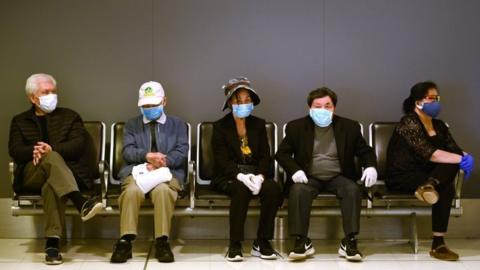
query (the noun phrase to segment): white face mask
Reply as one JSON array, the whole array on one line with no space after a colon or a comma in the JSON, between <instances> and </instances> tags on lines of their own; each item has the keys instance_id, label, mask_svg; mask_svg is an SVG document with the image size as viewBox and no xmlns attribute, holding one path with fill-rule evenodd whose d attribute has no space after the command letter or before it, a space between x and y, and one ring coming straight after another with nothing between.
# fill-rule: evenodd
<instances>
[{"instance_id":1,"label":"white face mask","mask_svg":"<svg viewBox=\"0 0 480 270\"><path fill-rule=\"evenodd\" d=\"M46 113L50 113L55 110L57 103L57 94L47 94L49 95L40 96L39 99L40 104L39 107L42 111Z\"/></svg>"}]
</instances>

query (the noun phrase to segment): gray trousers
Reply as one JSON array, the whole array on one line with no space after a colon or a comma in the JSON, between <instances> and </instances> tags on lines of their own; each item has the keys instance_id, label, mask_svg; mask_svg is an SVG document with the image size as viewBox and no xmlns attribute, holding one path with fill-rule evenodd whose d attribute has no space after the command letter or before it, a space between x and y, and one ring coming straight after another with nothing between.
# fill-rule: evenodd
<instances>
[{"instance_id":1,"label":"gray trousers","mask_svg":"<svg viewBox=\"0 0 480 270\"><path fill-rule=\"evenodd\" d=\"M65 223L65 195L74 191L79 191L76 181L73 174L59 153L52 151L41 158L40 163L34 166L32 162L27 163L23 171L24 185L25 188L35 190L41 190L41 195L43 202L45 229L45 237L61 237Z\"/></svg>"},{"instance_id":2,"label":"gray trousers","mask_svg":"<svg viewBox=\"0 0 480 270\"><path fill-rule=\"evenodd\" d=\"M321 191L326 191L335 194L340 203L341 210L343 221L343 228L346 236L350 234L359 232L359 226L362 194L359 186L354 181L343 176L339 175L328 181L322 181L313 179L309 179L307 184L294 183L290 188L288 204L288 218L289 234L299 236L307 236L309 228L311 207L313 201Z\"/></svg>"}]
</instances>

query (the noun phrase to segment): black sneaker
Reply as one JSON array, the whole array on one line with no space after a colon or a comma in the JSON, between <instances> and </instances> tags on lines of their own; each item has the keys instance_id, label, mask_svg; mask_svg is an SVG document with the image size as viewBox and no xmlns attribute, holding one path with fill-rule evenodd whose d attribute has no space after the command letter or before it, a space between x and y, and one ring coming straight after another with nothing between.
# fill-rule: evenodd
<instances>
[{"instance_id":1,"label":"black sneaker","mask_svg":"<svg viewBox=\"0 0 480 270\"><path fill-rule=\"evenodd\" d=\"M242 248L242 247L240 242L235 242L237 243L230 244L226 255L226 259L231 262L236 262L243 261Z\"/></svg>"},{"instance_id":2,"label":"black sneaker","mask_svg":"<svg viewBox=\"0 0 480 270\"><path fill-rule=\"evenodd\" d=\"M277 256L278 252L277 252L272 248L271 243L267 240L262 240L255 240L252 245L251 255L253 256L263 258L261 259L273 260L277 259Z\"/></svg>"},{"instance_id":3,"label":"black sneaker","mask_svg":"<svg viewBox=\"0 0 480 270\"><path fill-rule=\"evenodd\" d=\"M113 252L110 261L112 263L125 263L127 260L132 258L132 246L131 242L123 239L119 239L114 246Z\"/></svg>"},{"instance_id":4,"label":"black sneaker","mask_svg":"<svg viewBox=\"0 0 480 270\"><path fill-rule=\"evenodd\" d=\"M174 256L171 250L169 243L167 239L157 239L155 248L156 248L155 256L159 262L173 262L174 260Z\"/></svg>"},{"instance_id":5,"label":"black sneaker","mask_svg":"<svg viewBox=\"0 0 480 270\"><path fill-rule=\"evenodd\" d=\"M81 212L80 211L82 221L86 221L92 218L93 217L103 209L103 205L102 203L97 201L97 197L93 197L89 199L83 204Z\"/></svg>"},{"instance_id":6,"label":"black sneaker","mask_svg":"<svg viewBox=\"0 0 480 270\"><path fill-rule=\"evenodd\" d=\"M363 257L363 256L357 247L357 239L354 238L347 241L345 238L341 240L340 246L338 252L340 256L345 258L350 261L362 261Z\"/></svg>"},{"instance_id":7,"label":"black sneaker","mask_svg":"<svg viewBox=\"0 0 480 270\"><path fill-rule=\"evenodd\" d=\"M45 263L48 265L58 265L63 263L63 259L61 254L60 253L58 248L54 247L47 247L45 250L46 255L45 256Z\"/></svg>"},{"instance_id":8,"label":"black sneaker","mask_svg":"<svg viewBox=\"0 0 480 270\"><path fill-rule=\"evenodd\" d=\"M307 237L297 237L295 241L295 246L293 250L289 253L289 259L292 260L303 260L310 256L312 256L315 252L312 241Z\"/></svg>"}]
</instances>

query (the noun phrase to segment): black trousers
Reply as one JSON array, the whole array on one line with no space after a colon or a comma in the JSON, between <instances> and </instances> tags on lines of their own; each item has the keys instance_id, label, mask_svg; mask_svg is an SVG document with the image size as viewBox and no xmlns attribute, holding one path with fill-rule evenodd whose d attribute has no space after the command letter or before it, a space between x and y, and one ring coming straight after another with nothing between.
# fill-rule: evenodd
<instances>
[{"instance_id":1,"label":"black trousers","mask_svg":"<svg viewBox=\"0 0 480 270\"><path fill-rule=\"evenodd\" d=\"M244 227L247 215L248 208L250 200L254 197L251 191L241 182L235 179L236 180L229 181L224 190L219 190L230 196L231 202L229 212L230 234L230 241L244 241ZM257 239L264 239L269 240L273 239L274 231L274 224L277 211L281 204L283 199L281 190L279 185L270 179L266 179L263 183L259 195L261 207L260 208L260 217L257 232Z\"/></svg>"},{"instance_id":2,"label":"black trousers","mask_svg":"<svg viewBox=\"0 0 480 270\"><path fill-rule=\"evenodd\" d=\"M313 179L309 179L307 184L294 183L290 188L288 206L288 216L289 234L297 236L307 236L309 228L311 207L313 201L321 191L326 191L335 194L340 202L344 230L345 236L353 233L356 234L359 232L359 227L362 195L360 187L354 181L340 175L328 181L322 181Z\"/></svg>"},{"instance_id":3,"label":"black trousers","mask_svg":"<svg viewBox=\"0 0 480 270\"><path fill-rule=\"evenodd\" d=\"M453 197L454 199L455 190L454 181L459 169L458 164L442 164L438 163L429 171L416 171L393 178L386 182L389 189L413 193L419 186L425 184L430 177L437 179L440 182L435 187L435 188L439 194L439 200L432 207L432 232L447 232L450 213Z\"/></svg>"}]
</instances>

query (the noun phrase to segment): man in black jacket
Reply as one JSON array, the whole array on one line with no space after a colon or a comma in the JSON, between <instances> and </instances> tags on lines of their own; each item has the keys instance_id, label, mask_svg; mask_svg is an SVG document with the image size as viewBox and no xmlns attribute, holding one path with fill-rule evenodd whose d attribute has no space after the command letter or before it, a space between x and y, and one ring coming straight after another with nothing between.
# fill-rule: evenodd
<instances>
[{"instance_id":1,"label":"man in black jacket","mask_svg":"<svg viewBox=\"0 0 480 270\"><path fill-rule=\"evenodd\" d=\"M46 255L45 259L47 264L59 264L63 262L59 249L59 239L62 235L65 218L64 201L70 199L81 215L81 219L85 221L91 218L104 207L101 203L97 202L95 198L87 199L83 197L79 190L79 186L86 189L91 187L93 179L98 177L98 169L86 157L87 134L80 116L74 111L64 108L57 108L57 91L55 78L47 74L34 74L27 79L26 90L27 96L32 104L31 109L17 115L11 121L9 144L9 153L17 165L15 170L14 189L16 193L35 192L41 192L45 217Z\"/></svg>"},{"instance_id":2,"label":"man in black jacket","mask_svg":"<svg viewBox=\"0 0 480 270\"><path fill-rule=\"evenodd\" d=\"M362 136L359 123L334 114L337 98L336 94L330 89L325 87L312 91L308 96L307 101L310 108L309 115L287 123L286 134L276 154L276 159L285 170L288 176L286 187L289 192L288 209L289 234L296 237L295 246L289 255L289 259L296 260L304 259L314 254L314 250L311 240L307 237L310 219L310 211L313 199L323 190L335 194L340 201L345 237L341 242L338 252L343 257L349 260L358 261L362 260L362 256L357 247L356 236L359 232L359 224L362 192L356 181L358 175L354 160L355 156L359 157L365 169L361 179L368 188L376 182L377 175L376 168L376 158L372 148L368 146Z\"/></svg>"}]
</instances>

